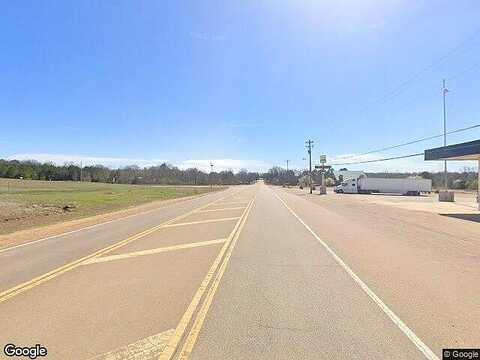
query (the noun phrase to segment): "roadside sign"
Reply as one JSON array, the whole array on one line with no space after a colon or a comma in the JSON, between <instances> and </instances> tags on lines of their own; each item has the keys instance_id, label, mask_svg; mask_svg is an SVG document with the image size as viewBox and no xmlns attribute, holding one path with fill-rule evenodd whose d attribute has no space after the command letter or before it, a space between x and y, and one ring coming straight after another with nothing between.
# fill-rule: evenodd
<instances>
[{"instance_id":1,"label":"roadside sign","mask_svg":"<svg viewBox=\"0 0 480 360\"><path fill-rule=\"evenodd\" d=\"M320 155L320 163L324 164L325 162L326 164L326 155Z\"/></svg>"}]
</instances>

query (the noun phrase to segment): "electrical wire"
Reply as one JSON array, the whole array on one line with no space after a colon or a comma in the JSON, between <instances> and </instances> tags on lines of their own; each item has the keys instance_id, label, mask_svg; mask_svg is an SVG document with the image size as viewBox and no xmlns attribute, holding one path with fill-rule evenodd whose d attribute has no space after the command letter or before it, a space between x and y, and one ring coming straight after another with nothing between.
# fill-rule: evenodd
<instances>
[{"instance_id":1,"label":"electrical wire","mask_svg":"<svg viewBox=\"0 0 480 360\"><path fill-rule=\"evenodd\" d=\"M456 46L442 56L439 57L406 80L397 86L382 97L378 99L369 105L368 106L374 105L379 103L381 104L395 97L400 94L413 82L417 80L426 72L434 68L446 60L451 56L455 54L464 48L480 34L480 29L476 29L472 34Z\"/></svg>"},{"instance_id":2,"label":"electrical wire","mask_svg":"<svg viewBox=\"0 0 480 360\"><path fill-rule=\"evenodd\" d=\"M456 79L473 70L479 67L480 66L480 62L477 62L466 68L465 68L457 73L446 79L449 81Z\"/></svg>"},{"instance_id":3,"label":"electrical wire","mask_svg":"<svg viewBox=\"0 0 480 360\"><path fill-rule=\"evenodd\" d=\"M329 165L331 166L337 166L350 165L361 164L379 162L393 160L422 156L424 155L424 152L420 153L410 154L407 155L392 157L376 159L360 161L355 162L339 163L333 163ZM479 146L479 141L474 141L474 142L470 144L466 144L462 146L456 146L455 149L457 150L462 149L466 149ZM448 146L444 148L448 148L450 146Z\"/></svg>"},{"instance_id":4,"label":"electrical wire","mask_svg":"<svg viewBox=\"0 0 480 360\"><path fill-rule=\"evenodd\" d=\"M421 138L409 141L395 145L385 147L372 150L355 155L347 156L343 157L343 159L355 158L361 156L370 154L384 151L394 149L405 146L442 137L444 136L443 132L442 134ZM476 124L471 126L450 131L447 132L446 135L454 134L474 129L480 127L480 124Z\"/></svg>"},{"instance_id":5,"label":"electrical wire","mask_svg":"<svg viewBox=\"0 0 480 360\"><path fill-rule=\"evenodd\" d=\"M379 159L369 160L355 162L339 163L335 163L329 165L331 166L339 166L348 165L361 164L377 162L393 160L407 158L413 157L420 156L424 155L423 151L422 153L419 153L406 155L394 157L384 158Z\"/></svg>"}]
</instances>

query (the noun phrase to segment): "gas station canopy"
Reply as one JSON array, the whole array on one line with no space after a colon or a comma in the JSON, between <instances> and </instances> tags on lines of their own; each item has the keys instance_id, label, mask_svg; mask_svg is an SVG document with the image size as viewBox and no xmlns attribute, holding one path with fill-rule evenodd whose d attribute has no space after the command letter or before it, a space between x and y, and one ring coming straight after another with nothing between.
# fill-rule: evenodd
<instances>
[{"instance_id":1,"label":"gas station canopy","mask_svg":"<svg viewBox=\"0 0 480 360\"><path fill-rule=\"evenodd\" d=\"M425 150L424 155L425 160L480 160L480 140L476 140L474 141L468 142L436 148Z\"/></svg>"}]
</instances>

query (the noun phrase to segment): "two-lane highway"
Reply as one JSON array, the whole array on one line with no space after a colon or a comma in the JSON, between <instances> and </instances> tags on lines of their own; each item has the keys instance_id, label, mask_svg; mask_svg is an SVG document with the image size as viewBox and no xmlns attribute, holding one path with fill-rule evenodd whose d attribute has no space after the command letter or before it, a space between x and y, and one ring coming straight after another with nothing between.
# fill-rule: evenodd
<instances>
[{"instance_id":1,"label":"two-lane highway","mask_svg":"<svg viewBox=\"0 0 480 360\"><path fill-rule=\"evenodd\" d=\"M439 359L442 347L474 347L480 339L472 324L479 321L479 299L470 295L478 292L479 270L459 269L470 257L460 258L461 250L478 255L478 247L466 242L467 232L457 245L452 239L439 245L445 235L412 223L408 231L396 232L390 226L393 218L407 218L406 210L383 207L373 220L351 209L373 211L371 207L348 200L343 208L343 198L322 199L259 183L255 185L239 187L76 233L1 252L0 343L32 346L38 343L48 348L48 359L432 359ZM464 276L460 283L471 285L461 294L443 296L435 286L441 273L445 287L455 288L454 279ZM442 270L434 262L444 260ZM431 221L448 221L431 217ZM426 262L429 253L432 263ZM467 323L468 312L472 323Z\"/></svg>"}]
</instances>

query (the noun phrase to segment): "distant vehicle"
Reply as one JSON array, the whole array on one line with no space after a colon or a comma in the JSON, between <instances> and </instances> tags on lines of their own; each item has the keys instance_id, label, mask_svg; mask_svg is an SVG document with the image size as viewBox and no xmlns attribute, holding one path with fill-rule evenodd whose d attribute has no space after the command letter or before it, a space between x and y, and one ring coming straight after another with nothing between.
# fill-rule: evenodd
<instances>
[{"instance_id":1,"label":"distant vehicle","mask_svg":"<svg viewBox=\"0 0 480 360\"><path fill-rule=\"evenodd\" d=\"M382 193L393 193L413 196L417 196L424 192L431 192L432 186L432 182L430 179L412 178L369 178L363 174L361 176L348 179L343 182L335 188L335 193L357 193L361 194Z\"/></svg>"}]
</instances>

